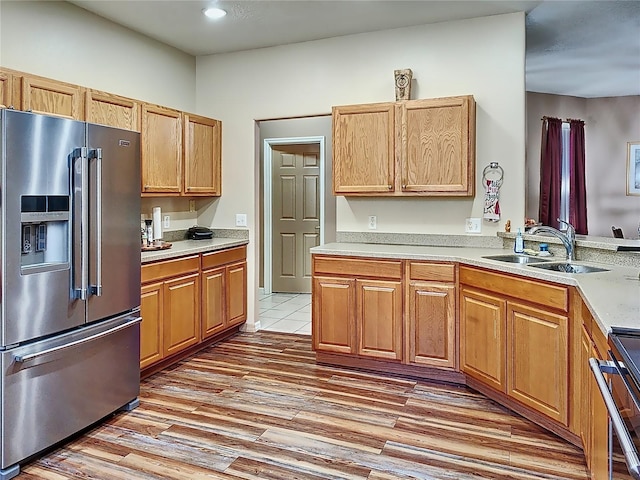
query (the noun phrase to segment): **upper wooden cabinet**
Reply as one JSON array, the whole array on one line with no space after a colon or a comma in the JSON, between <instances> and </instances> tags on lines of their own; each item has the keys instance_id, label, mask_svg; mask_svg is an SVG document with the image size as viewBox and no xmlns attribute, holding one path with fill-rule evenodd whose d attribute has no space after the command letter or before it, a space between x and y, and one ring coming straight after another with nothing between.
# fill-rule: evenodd
<instances>
[{"instance_id":1,"label":"upper wooden cabinet","mask_svg":"<svg viewBox=\"0 0 640 480\"><path fill-rule=\"evenodd\" d=\"M472 96L453 97L386 103L333 107L333 173L334 195L400 196L473 196L475 183L475 102Z\"/></svg>"},{"instance_id":2,"label":"upper wooden cabinet","mask_svg":"<svg viewBox=\"0 0 640 480\"><path fill-rule=\"evenodd\" d=\"M221 121L135 100L113 94L53 80L5 68L0 68L0 107L13 107L21 110L76 119L109 126L141 132L141 196L221 196L221 146L222 126Z\"/></svg>"},{"instance_id":3,"label":"upper wooden cabinet","mask_svg":"<svg viewBox=\"0 0 640 480\"><path fill-rule=\"evenodd\" d=\"M393 102L376 104L333 107L333 177L334 193L339 195L360 194L386 194L393 191L395 175L395 115Z\"/></svg>"},{"instance_id":4,"label":"upper wooden cabinet","mask_svg":"<svg viewBox=\"0 0 640 480\"><path fill-rule=\"evenodd\" d=\"M221 121L153 105L142 104L142 196L221 196Z\"/></svg>"},{"instance_id":5,"label":"upper wooden cabinet","mask_svg":"<svg viewBox=\"0 0 640 480\"><path fill-rule=\"evenodd\" d=\"M401 105L402 117L401 126L402 130L401 157L402 182L401 189L404 194L412 192L420 194L456 196L473 196L475 176L475 100L470 96L428 100L407 101Z\"/></svg>"},{"instance_id":6,"label":"upper wooden cabinet","mask_svg":"<svg viewBox=\"0 0 640 480\"><path fill-rule=\"evenodd\" d=\"M0 68L0 108L7 107L13 107L13 86L14 78L12 74L4 71Z\"/></svg>"},{"instance_id":7,"label":"upper wooden cabinet","mask_svg":"<svg viewBox=\"0 0 640 480\"><path fill-rule=\"evenodd\" d=\"M156 195L154 196L172 194L179 195L182 190L182 113L179 111L149 104L142 104L142 118L141 141L142 148L141 161L142 195Z\"/></svg>"},{"instance_id":8,"label":"upper wooden cabinet","mask_svg":"<svg viewBox=\"0 0 640 480\"><path fill-rule=\"evenodd\" d=\"M87 90L85 100L85 115L86 121L99 124L136 131L140 132L140 103L134 100L104 92L93 90Z\"/></svg>"},{"instance_id":9,"label":"upper wooden cabinet","mask_svg":"<svg viewBox=\"0 0 640 480\"><path fill-rule=\"evenodd\" d=\"M21 110L44 114L54 115L79 120L84 120L84 111L83 107L84 99L84 89L79 86L56 81L39 77L25 75L20 78L21 84Z\"/></svg>"},{"instance_id":10,"label":"upper wooden cabinet","mask_svg":"<svg viewBox=\"0 0 640 480\"><path fill-rule=\"evenodd\" d=\"M186 113L183 115L184 129L184 194L191 196L221 196L221 121Z\"/></svg>"}]
</instances>

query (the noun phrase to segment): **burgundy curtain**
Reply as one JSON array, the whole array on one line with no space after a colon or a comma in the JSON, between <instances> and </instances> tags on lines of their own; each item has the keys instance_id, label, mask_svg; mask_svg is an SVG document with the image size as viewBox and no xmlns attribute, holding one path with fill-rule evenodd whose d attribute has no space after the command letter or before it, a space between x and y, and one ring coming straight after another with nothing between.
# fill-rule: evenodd
<instances>
[{"instance_id":1,"label":"burgundy curtain","mask_svg":"<svg viewBox=\"0 0 640 480\"><path fill-rule=\"evenodd\" d=\"M561 119L545 117L543 117L540 169L540 188L539 221L544 225L548 225L557 228L559 227L557 220L560 213L562 172L562 123Z\"/></svg>"},{"instance_id":2,"label":"burgundy curtain","mask_svg":"<svg viewBox=\"0 0 640 480\"><path fill-rule=\"evenodd\" d=\"M570 180L569 221L575 228L577 233L586 235L588 233L587 224L586 188L585 171L585 141L584 122L581 120L570 120L570 147L569 151L570 155Z\"/></svg>"}]
</instances>

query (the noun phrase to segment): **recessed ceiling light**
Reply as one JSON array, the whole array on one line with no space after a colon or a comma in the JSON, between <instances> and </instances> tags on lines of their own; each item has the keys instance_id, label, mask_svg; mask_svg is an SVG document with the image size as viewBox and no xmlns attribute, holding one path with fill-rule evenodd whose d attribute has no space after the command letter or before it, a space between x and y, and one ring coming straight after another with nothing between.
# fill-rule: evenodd
<instances>
[{"instance_id":1,"label":"recessed ceiling light","mask_svg":"<svg viewBox=\"0 0 640 480\"><path fill-rule=\"evenodd\" d=\"M216 19L218 19L223 17L228 13L224 10L219 8L212 7L214 8L209 8L203 9L203 14L209 18Z\"/></svg>"}]
</instances>

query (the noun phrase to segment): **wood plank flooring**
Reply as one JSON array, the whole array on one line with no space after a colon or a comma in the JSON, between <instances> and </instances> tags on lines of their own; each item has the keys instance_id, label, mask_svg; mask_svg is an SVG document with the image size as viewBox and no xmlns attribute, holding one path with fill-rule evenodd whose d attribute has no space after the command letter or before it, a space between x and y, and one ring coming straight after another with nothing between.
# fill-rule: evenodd
<instances>
[{"instance_id":1,"label":"wood plank flooring","mask_svg":"<svg viewBox=\"0 0 640 480\"><path fill-rule=\"evenodd\" d=\"M120 413L73 441L24 467L17 480L101 479L106 480L193 479L304 479L308 480L347 479L448 479L588 479L582 451L467 388L316 365L309 336L260 332L240 335L210 348L142 382L139 408L127 414Z\"/></svg>"}]
</instances>

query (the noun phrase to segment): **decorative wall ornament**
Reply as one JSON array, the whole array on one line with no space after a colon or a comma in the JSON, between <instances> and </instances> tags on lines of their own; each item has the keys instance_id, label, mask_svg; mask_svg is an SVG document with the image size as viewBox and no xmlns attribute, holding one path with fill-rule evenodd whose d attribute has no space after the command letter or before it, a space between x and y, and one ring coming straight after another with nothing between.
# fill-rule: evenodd
<instances>
[{"instance_id":1,"label":"decorative wall ornament","mask_svg":"<svg viewBox=\"0 0 640 480\"><path fill-rule=\"evenodd\" d=\"M412 77L412 69L402 69L394 71L395 81L395 89L396 101L403 100L409 100L410 98L411 87Z\"/></svg>"}]
</instances>

